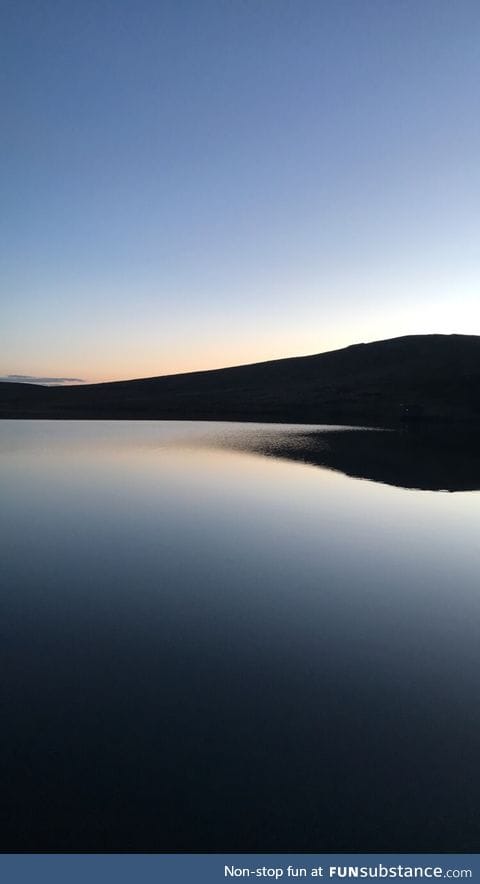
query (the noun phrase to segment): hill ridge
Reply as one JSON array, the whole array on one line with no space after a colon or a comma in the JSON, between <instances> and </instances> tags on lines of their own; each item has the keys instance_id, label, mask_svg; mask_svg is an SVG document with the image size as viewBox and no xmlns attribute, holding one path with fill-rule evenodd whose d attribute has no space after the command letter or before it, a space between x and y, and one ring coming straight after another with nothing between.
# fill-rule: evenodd
<instances>
[{"instance_id":1,"label":"hill ridge","mask_svg":"<svg viewBox=\"0 0 480 884\"><path fill-rule=\"evenodd\" d=\"M18 418L35 417L60 418L245 420L317 423L338 423L392 426L404 421L480 421L480 336L456 334L445 335L434 333L429 335L406 335L391 339L355 344L321 353L184 373L72 386L46 387L5 382L0 384L0 417Z\"/></svg>"}]
</instances>

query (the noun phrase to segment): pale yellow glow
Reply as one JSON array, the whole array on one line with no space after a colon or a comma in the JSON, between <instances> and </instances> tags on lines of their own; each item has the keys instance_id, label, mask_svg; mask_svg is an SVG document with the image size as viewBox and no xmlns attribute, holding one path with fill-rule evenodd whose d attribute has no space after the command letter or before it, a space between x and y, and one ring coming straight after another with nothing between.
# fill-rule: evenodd
<instances>
[{"instance_id":1,"label":"pale yellow glow","mask_svg":"<svg viewBox=\"0 0 480 884\"><path fill-rule=\"evenodd\" d=\"M413 334L450 333L480 334L480 299L473 279L424 279L420 288L408 285L408 280L392 281L384 294L389 305L388 312L382 309L382 294L378 281L357 283L346 275L337 291L332 285L331 301L316 296L314 289L282 300L283 308L270 316L263 312L252 317L252 322L239 327L220 318L212 327L205 323L196 330L191 327L167 338L155 322L149 324L144 320L136 326L129 327L124 321L106 331L101 327L94 339L89 333L61 343L53 358L52 346L39 344L34 365L8 366L8 370L41 375L78 377L90 382L149 377L211 369L325 352L353 344ZM358 289L358 298L352 300L348 309L340 308L345 287Z\"/></svg>"}]
</instances>

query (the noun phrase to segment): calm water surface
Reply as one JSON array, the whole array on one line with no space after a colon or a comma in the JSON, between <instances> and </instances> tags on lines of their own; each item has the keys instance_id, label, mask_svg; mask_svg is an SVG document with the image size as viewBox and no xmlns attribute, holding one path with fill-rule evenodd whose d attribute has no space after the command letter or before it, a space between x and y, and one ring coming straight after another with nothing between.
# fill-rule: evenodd
<instances>
[{"instance_id":1,"label":"calm water surface","mask_svg":"<svg viewBox=\"0 0 480 884\"><path fill-rule=\"evenodd\" d=\"M166 851L480 850L478 799L480 792L480 594L479 493L415 491L366 481L275 455L276 438L284 441L296 429L253 425L150 422L4 422L0 422L2 762L1 850ZM267 437L270 457L254 450Z\"/></svg>"}]
</instances>

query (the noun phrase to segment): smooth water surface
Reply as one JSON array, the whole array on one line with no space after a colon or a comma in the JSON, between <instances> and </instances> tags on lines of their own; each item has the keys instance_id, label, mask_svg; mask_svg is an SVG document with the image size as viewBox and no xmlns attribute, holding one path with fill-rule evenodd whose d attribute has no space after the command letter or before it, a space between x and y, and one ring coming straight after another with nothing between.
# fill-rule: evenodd
<instances>
[{"instance_id":1,"label":"smooth water surface","mask_svg":"<svg viewBox=\"0 0 480 884\"><path fill-rule=\"evenodd\" d=\"M172 851L479 850L478 796L480 792L480 595L479 492L415 491L357 479L284 455L295 448L295 427L170 422L0 422L1 540L2 805L1 850ZM319 433L312 444L321 449L329 435Z\"/></svg>"}]
</instances>

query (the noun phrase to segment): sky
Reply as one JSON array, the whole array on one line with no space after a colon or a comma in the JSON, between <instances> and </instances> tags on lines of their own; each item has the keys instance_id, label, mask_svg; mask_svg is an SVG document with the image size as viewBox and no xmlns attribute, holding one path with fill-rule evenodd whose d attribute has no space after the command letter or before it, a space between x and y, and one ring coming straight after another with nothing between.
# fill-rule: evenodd
<instances>
[{"instance_id":1,"label":"sky","mask_svg":"<svg viewBox=\"0 0 480 884\"><path fill-rule=\"evenodd\" d=\"M480 3L472 0L81 0L3 0L0 31L1 80L0 375L92 381L158 375L320 352L359 342L430 332L480 334Z\"/></svg>"}]
</instances>

